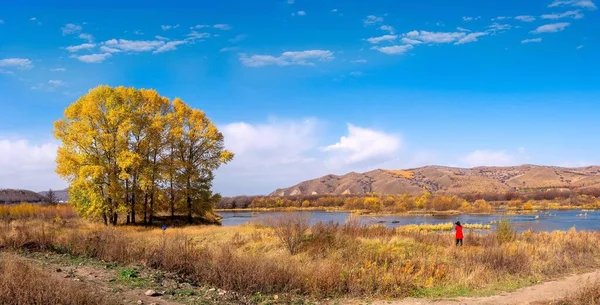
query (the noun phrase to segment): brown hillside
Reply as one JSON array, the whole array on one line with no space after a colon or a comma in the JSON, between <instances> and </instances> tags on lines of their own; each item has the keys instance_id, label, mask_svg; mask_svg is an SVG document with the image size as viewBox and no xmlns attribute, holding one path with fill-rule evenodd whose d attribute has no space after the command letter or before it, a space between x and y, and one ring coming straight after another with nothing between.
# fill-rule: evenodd
<instances>
[{"instance_id":1,"label":"brown hillside","mask_svg":"<svg viewBox=\"0 0 600 305\"><path fill-rule=\"evenodd\" d=\"M428 166L419 168L403 170L387 170L379 169L364 173L358 173L352 172L342 176L330 175L302 182L290 187L276 190L269 195L276 196L283 196L341 194L361 195L371 192L382 194L419 194L428 191L432 193L492 193L523 190L535 190L553 188L585 188L600 187L600 166L594 166L579 168L568 168L549 166L524 165L509 167L492 167L458 168L438 166Z\"/></svg>"},{"instance_id":2,"label":"brown hillside","mask_svg":"<svg viewBox=\"0 0 600 305\"><path fill-rule=\"evenodd\" d=\"M37 203L45 201L45 197L39 194L32 191L26 190L4 189L0 189L0 204L8 204L25 202L30 203Z\"/></svg>"}]
</instances>

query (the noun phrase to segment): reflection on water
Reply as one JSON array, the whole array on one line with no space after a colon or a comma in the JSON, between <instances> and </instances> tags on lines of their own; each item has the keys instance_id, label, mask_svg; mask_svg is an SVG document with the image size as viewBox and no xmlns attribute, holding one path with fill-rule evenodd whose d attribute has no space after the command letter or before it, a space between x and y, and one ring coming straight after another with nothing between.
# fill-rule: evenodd
<instances>
[{"instance_id":1,"label":"reflection on water","mask_svg":"<svg viewBox=\"0 0 600 305\"><path fill-rule=\"evenodd\" d=\"M515 228L519 231L531 230L536 231L544 231L567 230L574 226L578 230L600 230L600 211L596 212L583 212L580 210L570 210L568 211L545 211L534 214L522 215L462 215L440 216L357 216L360 222L367 225L378 224L394 227L412 224L435 224L461 221L461 223L475 223L490 224L504 217L508 217L514 224ZM286 212L218 212L223 216L222 223L223 226L232 226L241 225L253 221L258 220L263 217L276 217ZM302 213L309 214L311 219L312 224L319 222L327 222L332 221L338 223L344 223L350 216L349 212L301 211L296 213Z\"/></svg>"}]
</instances>

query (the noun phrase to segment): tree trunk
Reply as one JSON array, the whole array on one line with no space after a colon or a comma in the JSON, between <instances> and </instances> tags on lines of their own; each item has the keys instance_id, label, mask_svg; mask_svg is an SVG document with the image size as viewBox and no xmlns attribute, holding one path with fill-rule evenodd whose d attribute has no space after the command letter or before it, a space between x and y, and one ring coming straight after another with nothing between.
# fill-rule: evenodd
<instances>
[{"instance_id":1,"label":"tree trunk","mask_svg":"<svg viewBox=\"0 0 600 305\"><path fill-rule=\"evenodd\" d=\"M115 213L113 213L113 217L112 222L113 226L116 226L118 222L118 215L115 211Z\"/></svg>"},{"instance_id":2,"label":"tree trunk","mask_svg":"<svg viewBox=\"0 0 600 305\"><path fill-rule=\"evenodd\" d=\"M128 206L129 202L129 178L125 179L125 202L124 206ZM129 225L130 223L130 215L131 214L127 213L126 224Z\"/></svg>"},{"instance_id":3,"label":"tree trunk","mask_svg":"<svg viewBox=\"0 0 600 305\"><path fill-rule=\"evenodd\" d=\"M108 221L106 213L104 213L102 214L104 225L107 226L108 226Z\"/></svg>"},{"instance_id":4,"label":"tree trunk","mask_svg":"<svg viewBox=\"0 0 600 305\"><path fill-rule=\"evenodd\" d=\"M188 219L188 223L191 224L192 224L192 202L190 193L191 185L191 184L188 177L187 186L187 191L186 193L187 197L187 201Z\"/></svg>"},{"instance_id":5,"label":"tree trunk","mask_svg":"<svg viewBox=\"0 0 600 305\"><path fill-rule=\"evenodd\" d=\"M143 220L144 225L147 225L147 211L148 199L148 195L146 191L144 194L144 222Z\"/></svg>"},{"instance_id":6,"label":"tree trunk","mask_svg":"<svg viewBox=\"0 0 600 305\"><path fill-rule=\"evenodd\" d=\"M131 223L135 225L136 224L135 211L135 194L137 182L137 178L138 177L134 176L133 183L131 190L132 195L131 200L131 212L130 210L131 218Z\"/></svg>"},{"instance_id":7,"label":"tree trunk","mask_svg":"<svg viewBox=\"0 0 600 305\"><path fill-rule=\"evenodd\" d=\"M155 195L154 194L154 188L153 186L151 190L150 201L150 207L149 220L149 224L152 225L153 223L153 215L154 199Z\"/></svg>"},{"instance_id":8,"label":"tree trunk","mask_svg":"<svg viewBox=\"0 0 600 305\"><path fill-rule=\"evenodd\" d=\"M171 219L174 220L175 218L175 210L174 212L175 206L175 202L173 186L173 179L171 176L170 183L170 203L171 215Z\"/></svg>"}]
</instances>

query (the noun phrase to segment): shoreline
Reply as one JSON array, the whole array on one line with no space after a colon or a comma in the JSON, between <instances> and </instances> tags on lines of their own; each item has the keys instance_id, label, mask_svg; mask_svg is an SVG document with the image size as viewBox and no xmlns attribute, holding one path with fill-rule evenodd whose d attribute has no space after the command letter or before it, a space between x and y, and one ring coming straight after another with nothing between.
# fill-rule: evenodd
<instances>
[{"instance_id":1,"label":"shoreline","mask_svg":"<svg viewBox=\"0 0 600 305\"><path fill-rule=\"evenodd\" d=\"M218 213L246 212L255 213L284 212L314 212L341 213L348 213L359 216L370 216L374 217L389 216L402 216L406 217L415 216L444 216L467 215L528 215L554 211L572 211L579 210L583 212L594 212L599 210L582 207L570 206L568 207L559 207L539 208L530 210L516 209L507 209L487 213L475 212L466 212L454 210L448 211L410 211L397 213L395 212L378 212L366 210L351 210L342 208L320 207L296 207L274 208L245 208L223 209L214 209L213 212Z\"/></svg>"}]
</instances>

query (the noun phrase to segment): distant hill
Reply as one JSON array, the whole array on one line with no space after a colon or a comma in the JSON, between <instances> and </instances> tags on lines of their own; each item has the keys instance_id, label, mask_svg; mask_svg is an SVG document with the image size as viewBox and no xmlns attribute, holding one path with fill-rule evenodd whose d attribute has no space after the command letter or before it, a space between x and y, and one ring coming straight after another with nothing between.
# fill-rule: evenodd
<instances>
[{"instance_id":1,"label":"distant hill","mask_svg":"<svg viewBox=\"0 0 600 305\"><path fill-rule=\"evenodd\" d=\"M600 188L600 166L594 166L579 168L569 168L549 166L523 165L522 166L461 168L437 166L431 166L402 170L389 170L379 169L364 173L352 172L341 176L333 175L327 175L316 179L305 181L290 187L275 190L269 195L277 196L322 195L328 194L341 195L361 195L371 192L382 194L420 194L426 190L432 193L450 193L455 194L478 193L493 193L513 191L530 191L566 188Z\"/></svg>"},{"instance_id":2,"label":"distant hill","mask_svg":"<svg viewBox=\"0 0 600 305\"><path fill-rule=\"evenodd\" d=\"M9 204L25 202L30 203L38 203L45 202L46 198L38 193L31 191L27 190L9 189L0 189L0 204Z\"/></svg>"},{"instance_id":3,"label":"distant hill","mask_svg":"<svg viewBox=\"0 0 600 305\"><path fill-rule=\"evenodd\" d=\"M67 202L69 198L68 188L63 190L53 190L54 194L55 194L56 198L59 202ZM38 193L39 194L42 196L47 196L48 191L43 191Z\"/></svg>"}]
</instances>

